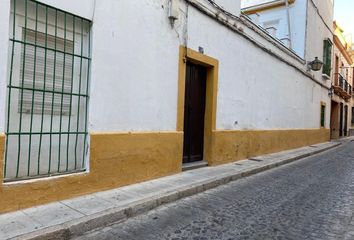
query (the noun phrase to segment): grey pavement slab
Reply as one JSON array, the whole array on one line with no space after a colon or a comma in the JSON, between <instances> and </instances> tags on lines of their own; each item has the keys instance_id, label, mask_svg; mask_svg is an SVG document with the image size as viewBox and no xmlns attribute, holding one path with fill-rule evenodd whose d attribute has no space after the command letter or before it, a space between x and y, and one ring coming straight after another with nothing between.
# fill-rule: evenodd
<instances>
[{"instance_id":1,"label":"grey pavement slab","mask_svg":"<svg viewBox=\"0 0 354 240\"><path fill-rule=\"evenodd\" d=\"M312 145L309 146L311 147L324 148L332 145L336 143L334 142L327 142L325 143L318 144Z\"/></svg>"},{"instance_id":2,"label":"grey pavement slab","mask_svg":"<svg viewBox=\"0 0 354 240\"><path fill-rule=\"evenodd\" d=\"M252 159L259 160L264 160L262 161L269 160L275 161L278 160L282 160L288 158L299 156L303 155L304 154L310 153L317 150L311 147L304 147L295 150L291 150L285 151L278 153L270 154L262 156L252 158Z\"/></svg>"},{"instance_id":3,"label":"grey pavement slab","mask_svg":"<svg viewBox=\"0 0 354 240\"><path fill-rule=\"evenodd\" d=\"M0 215L0 239L7 239L11 237L27 233L44 227L45 226L40 223L35 221L21 211Z\"/></svg>"},{"instance_id":4,"label":"grey pavement slab","mask_svg":"<svg viewBox=\"0 0 354 240\"><path fill-rule=\"evenodd\" d=\"M23 213L38 222L44 226L51 226L59 224L75 219L79 218L84 216L84 214L79 211L79 210L71 208L65 205L60 202L57 202L53 203L44 205L23 210Z\"/></svg>"},{"instance_id":5,"label":"grey pavement slab","mask_svg":"<svg viewBox=\"0 0 354 240\"><path fill-rule=\"evenodd\" d=\"M252 159L256 160L265 161L273 161L273 162L277 161L281 161L287 159L302 157L305 155L309 156L316 153L321 152L321 151L330 149L339 145L340 145L340 142L327 142L325 143L317 144L292 150L282 151L282 152L270 154L252 158Z\"/></svg>"},{"instance_id":6,"label":"grey pavement slab","mask_svg":"<svg viewBox=\"0 0 354 240\"><path fill-rule=\"evenodd\" d=\"M67 206L72 209L74 209L79 212L85 215L90 215L96 213L112 208L112 203L96 196L92 194L92 195L85 196L73 199L72 199L61 201L61 203Z\"/></svg>"},{"instance_id":7,"label":"grey pavement slab","mask_svg":"<svg viewBox=\"0 0 354 240\"><path fill-rule=\"evenodd\" d=\"M145 182L137 184L136 184L122 188L122 190L128 192L139 195L146 198L147 197L153 196L156 194L161 191L167 191L171 189L175 189L177 187L171 184L173 183L166 183L165 181L161 180L153 180L151 181Z\"/></svg>"},{"instance_id":8,"label":"grey pavement slab","mask_svg":"<svg viewBox=\"0 0 354 240\"><path fill-rule=\"evenodd\" d=\"M242 166L240 165L248 167L252 166L256 166L259 164L255 161L249 160L240 160L242 161L238 161L234 164L237 166ZM254 159L261 160L263 159L257 158L251 158Z\"/></svg>"},{"instance_id":9,"label":"grey pavement slab","mask_svg":"<svg viewBox=\"0 0 354 240\"><path fill-rule=\"evenodd\" d=\"M93 194L93 195L110 203L114 207L126 205L132 201L132 199L139 199L139 194L127 191L125 191L121 189L113 189L115 190L103 191L105 192L100 192Z\"/></svg>"},{"instance_id":10,"label":"grey pavement slab","mask_svg":"<svg viewBox=\"0 0 354 240\"><path fill-rule=\"evenodd\" d=\"M0 215L0 219L8 219L5 221L0 221L0 236L7 238L16 237L16 239L49 239L55 236L56 239L66 239L70 236L77 236L83 233L102 226L116 222L125 220L130 217L135 216L155 208L163 204L172 202L185 197L193 195L238 179L258 173L312 154L332 148L341 144L341 142L333 142L329 143L301 148L263 156L252 158L253 160L243 160L218 166L195 169L171 176L107 191L92 194L76 198L32 208L4 215Z\"/></svg>"}]
</instances>

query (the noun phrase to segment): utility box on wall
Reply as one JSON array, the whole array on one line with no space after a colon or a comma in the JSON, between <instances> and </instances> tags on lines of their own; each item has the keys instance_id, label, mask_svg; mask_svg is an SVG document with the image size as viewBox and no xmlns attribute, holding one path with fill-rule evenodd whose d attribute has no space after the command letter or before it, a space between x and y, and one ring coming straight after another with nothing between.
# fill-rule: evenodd
<instances>
[{"instance_id":1,"label":"utility box on wall","mask_svg":"<svg viewBox=\"0 0 354 240\"><path fill-rule=\"evenodd\" d=\"M177 20L178 18L179 10L178 12L179 7L178 4L178 0L169 0L169 12L168 16L171 21Z\"/></svg>"}]
</instances>

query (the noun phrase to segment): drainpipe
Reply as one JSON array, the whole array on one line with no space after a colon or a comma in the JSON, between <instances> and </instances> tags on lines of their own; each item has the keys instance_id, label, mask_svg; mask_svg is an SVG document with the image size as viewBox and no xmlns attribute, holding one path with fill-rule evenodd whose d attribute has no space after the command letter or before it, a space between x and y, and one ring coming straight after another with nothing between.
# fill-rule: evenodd
<instances>
[{"instance_id":1,"label":"drainpipe","mask_svg":"<svg viewBox=\"0 0 354 240\"><path fill-rule=\"evenodd\" d=\"M292 44L291 29L290 13L289 4L289 0L285 0L285 2L287 13L288 30L289 46L291 50L292 48Z\"/></svg>"}]
</instances>

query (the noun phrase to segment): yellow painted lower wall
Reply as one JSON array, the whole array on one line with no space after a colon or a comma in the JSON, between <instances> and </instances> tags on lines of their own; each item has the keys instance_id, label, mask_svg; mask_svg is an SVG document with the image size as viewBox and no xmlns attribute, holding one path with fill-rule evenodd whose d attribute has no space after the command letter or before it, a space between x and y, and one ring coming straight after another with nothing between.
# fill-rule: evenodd
<instances>
[{"instance_id":1,"label":"yellow painted lower wall","mask_svg":"<svg viewBox=\"0 0 354 240\"><path fill-rule=\"evenodd\" d=\"M164 132L162 133L129 133L103 134L91 134L90 147L90 172L81 174L69 175L57 178L49 178L41 180L25 182L13 184L3 184L0 188L0 213L5 212L12 211L37 205L65 199L99 191L115 188L126 185L174 174L181 171L182 148L183 132ZM0 157L4 156L3 152L4 144L4 136L0 136ZM2 170L3 159L0 159L0 166ZM2 174L0 179L2 183Z\"/></svg>"},{"instance_id":2,"label":"yellow painted lower wall","mask_svg":"<svg viewBox=\"0 0 354 240\"><path fill-rule=\"evenodd\" d=\"M312 130L276 130L254 131L213 131L212 136L212 145L211 158L209 161L209 165L217 165L247 158L280 151L297 148L327 141L330 139L330 131L327 129L314 129Z\"/></svg>"},{"instance_id":3,"label":"yellow painted lower wall","mask_svg":"<svg viewBox=\"0 0 354 240\"><path fill-rule=\"evenodd\" d=\"M77 174L26 182L6 184L0 184L0 213L16 210L91 193L119 187L181 172L183 148L183 132L166 132L162 133L106 133L91 134L90 147L90 173ZM315 130L289 130L255 131L213 131L211 139L210 159L207 159L210 165L217 165L255 156L304 146L322 142L329 140L329 130L325 129ZM4 136L0 134L0 169L3 169ZM0 177L1 183L3 179L1 170Z\"/></svg>"}]
</instances>

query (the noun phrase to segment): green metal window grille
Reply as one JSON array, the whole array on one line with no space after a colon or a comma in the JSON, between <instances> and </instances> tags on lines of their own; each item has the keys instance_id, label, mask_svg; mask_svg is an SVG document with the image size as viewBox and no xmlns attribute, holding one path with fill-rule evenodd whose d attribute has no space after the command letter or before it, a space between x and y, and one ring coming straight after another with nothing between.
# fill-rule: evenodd
<instances>
[{"instance_id":1,"label":"green metal window grille","mask_svg":"<svg viewBox=\"0 0 354 240\"><path fill-rule=\"evenodd\" d=\"M321 105L321 127L325 127L325 107L326 109L325 105Z\"/></svg>"},{"instance_id":2,"label":"green metal window grille","mask_svg":"<svg viewBox=\"0 0 354 240\"><path fill-rule=\"evenodd\" d=\"M11 181L57 175L85 171L88 148L88 132L87 127L89 96L89 81L91 58L90 50L91 46L91 38L90 34L91 22L83 18L38 2L33 0L12 0L11 5L9 75L7 90L6 141L4 175L6 181Z\"/></svg>"},{"instance_id":3,"label":"green metal window grille","mask_svg":"<svg viewBox=\"0 0 354 240\"><path fill-rule=\"evenodd\" d=\"M323 73L329 76L331 75L331 70L332 52L332 45L333 45L330 39L325 39L324 41L323 58Z\"/></svg>"}]
</instances>

